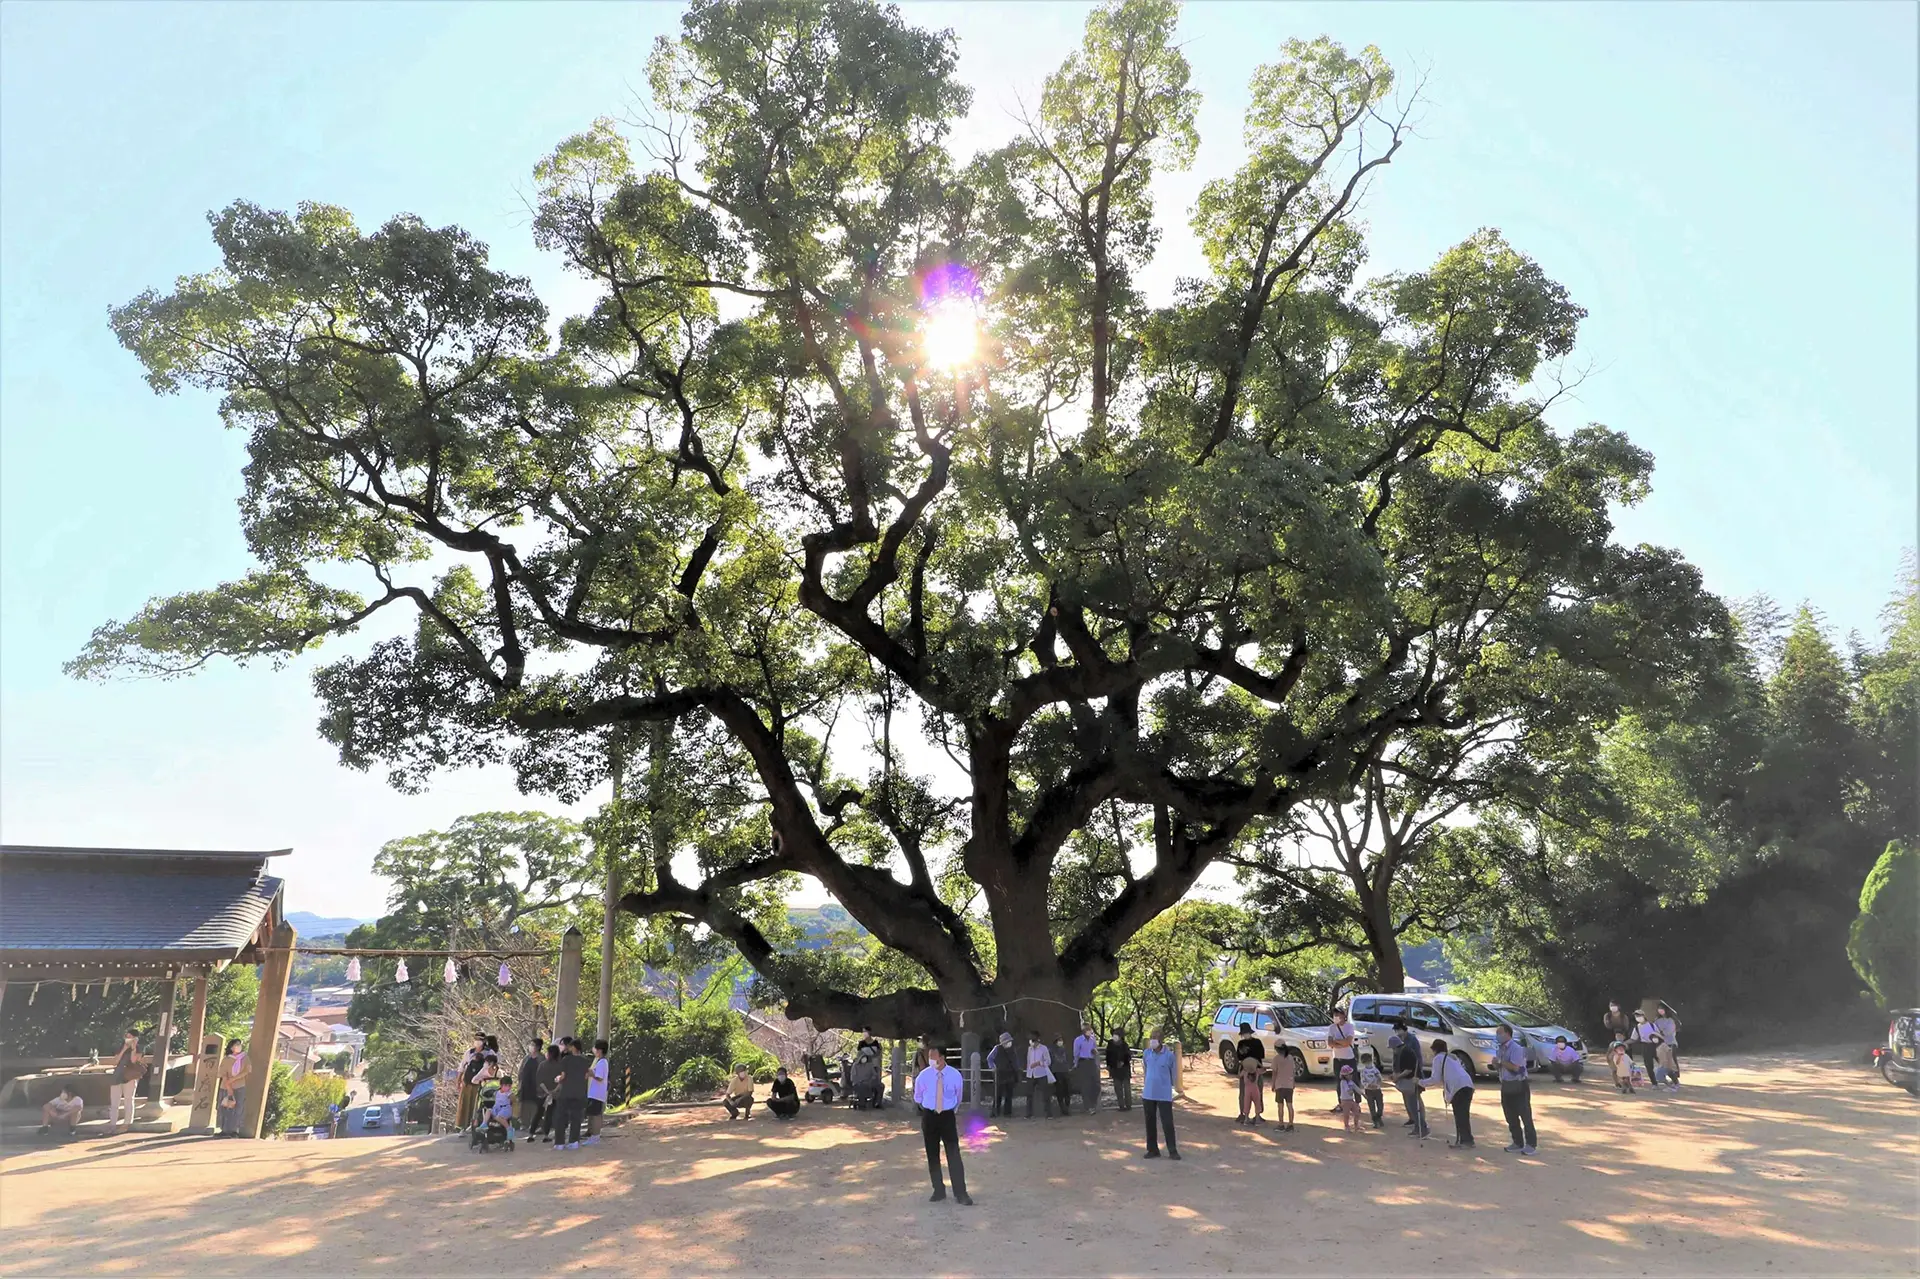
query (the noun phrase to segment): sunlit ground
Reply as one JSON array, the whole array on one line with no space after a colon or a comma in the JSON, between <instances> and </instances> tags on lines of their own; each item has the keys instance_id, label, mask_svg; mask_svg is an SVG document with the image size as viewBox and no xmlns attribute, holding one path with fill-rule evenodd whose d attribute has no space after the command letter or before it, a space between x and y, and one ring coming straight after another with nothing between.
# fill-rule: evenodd
<instances>
[{"instance_id":1,"label":"sunlit ground","mask_svg":"<svg viewBox=\"0 0 1920 1279\"><path fill-rule=\"evenodd\" d=\"M1184 1162L1142 1162L1138 1114L994 1123L981 1133L966 1164L976 1208L930 1203L917 1128L896 1109L879 1116L806 1107L794 1123L728 1123L715 1112L670 1112L628 1124L595 1148L565 1155L537 1146L483 1158L456 1141L396 1138L285 1144L190 1138L121 1138L6 1151L0 1162L0 1274L525 1274L550 1270L784 1275L1053 1274L1913 1274L1920 1265L1916 1162L1920 1105L1855 1065L1782 1054L1693 1060L1681 1095L1617 1096L1605 1082L1535 1088L1542 1151L1535 1159L1507 1155L1495 1088L1483 1086L1476 1109L1477 1155L1407 1140L1391 1094L1387 1129L1344 1137L1324 1085L1304 1089L1295 1133L1235 1127L1229 1083L1203 1065L1187 1077L1193 1100L1177 1109Z\"/></svg>"}]
</instances>

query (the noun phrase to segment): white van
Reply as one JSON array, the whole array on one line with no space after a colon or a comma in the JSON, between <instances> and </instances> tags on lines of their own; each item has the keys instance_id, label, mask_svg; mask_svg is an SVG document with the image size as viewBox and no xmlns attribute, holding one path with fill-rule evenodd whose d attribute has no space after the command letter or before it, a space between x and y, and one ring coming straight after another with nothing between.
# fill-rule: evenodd
<instances>
[{"instance_id":1,"label":"white van","mask_svg":"<svg viewBox=\"0 0 1920 1279\"><path fill-rule=\"evenodd\" d=\"M1433 1041L1440 1040L1475 1076L1495 1074L1496 1030L1502 1019L1475 1001L1457 996L1428 994L1404 995L1355 995L1349 1003L1349 1018L1371 1044L1384 1044L1396 1019L1404 1019L1420 1040L1422 1062L1431 1066Z\"/></svg>"},{"instance_id":2,"label":"white van","mask_svg":"<svg viewBox=\"0 0 1920 1279\"><path fill-rule=\"evenodd\" d=\"M1331 1055L1327 1041L1331 1020L1323 1009L1300 1002L1249 999L1228 1002L1219 1007L1208 1033L1208 1049L1228 1075L1237 1074L1235 1051L1241 1022L1249 1023L1266 1050L1268 1067L1278 1069L1280 1057L1289 1058L1296 1083L1314 1076L1332 1075Z\"/></svg>"}]
</instances>

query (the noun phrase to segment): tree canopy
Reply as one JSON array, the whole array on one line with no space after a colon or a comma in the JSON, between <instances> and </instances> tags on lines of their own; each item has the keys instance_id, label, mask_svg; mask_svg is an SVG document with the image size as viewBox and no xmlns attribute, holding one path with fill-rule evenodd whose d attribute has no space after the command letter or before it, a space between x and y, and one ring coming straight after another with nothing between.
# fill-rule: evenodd
<instances>
[{"instance_id":1,"label":"tree canopy","mask_svg":"<svg viewBox=\"0 0 1920 1279\"><path fill-rule=\"evenodd\" d=\"M1062 1022L1116 969L1119 950L1222 856L1308 799L1343 800L1406 741L1499 719L1521 698L1579 697L1582 675L1658 663L1721 626L1691 567L1671 552L1614 542L1609 512L1645 493L1652 461L1613 429L1548 422L1583 311L1496 230L1474 231L1425 270L1366 277L1360 199L1409 138L1407 96L1376 49L1288 39L1252 79L1241 168L1206 184L1190 215L1207 267L1158 303L1139 284L1156 251L1153 177L1191 162L1197 104L1168 0L1125 0L1097 9L1013 144L965 159L947 141L968 100L952 39L863 0L698 0L648 62L652 117L633 138L606 121L564 142L536 169L533 237L596 290L589 311L555 322L527 282L495 270L472 236L404 215L369 233L328 204L282 212L239 201L211 217L222 266L116 309L112 324L159 392L206 388L249 443L240 521L260 567L239 581L160 600L94 634L73 671L179 673L216 658L280 661L398 607L412 628L317 670L324 732L347 762L416 788L441 769L506 760L527 790L574 798L607 779L608 736L665 721L718 795L707 833L654 862L626 908L698 921L735 944L801 1017L898 1033L949 1028L957 1010L1011 1005L1026 1024ZM897 988L857 994L760 924L753 894L810 874L899 960Z\"/></svg>"}]
</instances>

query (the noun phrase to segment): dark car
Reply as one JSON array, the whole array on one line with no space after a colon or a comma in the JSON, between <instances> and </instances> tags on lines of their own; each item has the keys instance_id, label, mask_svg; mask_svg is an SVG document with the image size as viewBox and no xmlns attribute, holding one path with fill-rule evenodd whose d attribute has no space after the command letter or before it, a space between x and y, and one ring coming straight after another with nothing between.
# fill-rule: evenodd
<instances>
[{"instance_id":1,"label":"dark car","mask_svg":"<svg viewBox=\"0 0 1920 1279\"><path fill-rule=\"evenodd\" d=\"M1920 1046L1915 1042L1920 1035L1920 1009L1910 1009L1892 1011L1886 1046L1874 1049L1876 1063L1883 1077L1891 1084L1905 1089L1914 1095L1920 1095Z\"/></svg>"}]
</instances>

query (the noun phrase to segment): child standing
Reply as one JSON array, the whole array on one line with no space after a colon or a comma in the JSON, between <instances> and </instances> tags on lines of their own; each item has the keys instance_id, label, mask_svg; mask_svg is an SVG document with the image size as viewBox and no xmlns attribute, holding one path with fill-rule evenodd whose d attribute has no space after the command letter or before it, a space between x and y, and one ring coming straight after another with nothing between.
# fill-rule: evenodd
<instances>
[{"instance_id":1,"label":"child standing","mask_svg":"<svg viewBox=\"0 0 1920 1279\"><path fill-rule=\"evenodd\" d=\"M1294 1129L1294 1103L1295 1077L1294 1058L1289 1054L1278 1055L1273 1073L1273 1088L1276 1104L1275 1125L1277 1130L1290 1131Z\"/></svg>"},{"instance_id":2,"label":"child standing","mask_svg":"<svg viewBox=\"0 0 1920 1279\"><path fill-rule=\"evenodd\" d=\"M1359 1132L1361 1123L1359 1106L1361 1093L1352 1065L1342 1065L1339 1083L1339 1103L1345 1130L1349 1134Z\"/></svg>"},{"instance_id":3,"label":"child standing","mask_svg":"<svg viewBox=\"0 0 1920 1279\"><path fill-rule=\"evenodd\" d=\"M1607 1055L1614 1082L1617 1090L1623 1093L1633 1093L1633 1063L1626 1040L1622 1037L1616 1036L1609 1046Z\"/></svg>"},{"instance_id":4,"label":"child standing","mask_svg":"<svg viewBox=\"0 0 1920 1279\"><path fill-rule=\"evenodd\" d=\"M1656 1040L1655 1047L1656 1069L1664 1078L1656 1078L1655 1083L1663 1083L1673 1092L1678 1092L1679 1086L1676 1050L1672 1044L1663 1037Z\"/></svg>"},{"instance_id":5,"label":"child standing","mask_svg":"<svg viewBox=\"0 0 1920 1279\"><path fill-rule=\"evenodd\" d=\"M1376 1130L1383 1127L1384 1104L1383 1093L1383 1079L1372 1052L1362 1053L1359 1084L1364 1094L1372 1125Z\"/></svg>"}]
</instances>

